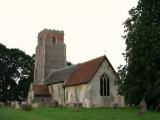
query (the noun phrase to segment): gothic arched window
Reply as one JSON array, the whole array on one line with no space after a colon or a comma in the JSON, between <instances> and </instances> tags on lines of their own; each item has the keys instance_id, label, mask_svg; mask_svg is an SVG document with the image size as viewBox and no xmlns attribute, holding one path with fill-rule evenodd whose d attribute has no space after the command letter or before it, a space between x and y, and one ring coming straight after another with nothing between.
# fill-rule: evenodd
<instances>
[{"instance_id":1,"label":"gothic arched window","mask_svg":"<svg viewBox=\"0 0 160 120\"><path fill-rule=\"evenodd\" d=\"M110 96L110 88L109 77L107 76L108 75L104 73L104 75L103 73L100 79L100 96Z\"/></svg>"}]
</instances>

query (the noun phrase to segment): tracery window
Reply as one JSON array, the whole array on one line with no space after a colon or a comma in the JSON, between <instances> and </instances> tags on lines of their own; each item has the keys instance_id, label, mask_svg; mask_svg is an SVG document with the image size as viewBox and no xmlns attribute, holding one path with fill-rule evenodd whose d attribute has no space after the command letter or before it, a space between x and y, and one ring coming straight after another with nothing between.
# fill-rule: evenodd
<instances>
[{"instance_id":1,"label":"tracery window","mask_svg":"<svg viewBox=\"0 0 160 120\"><path fill-rule=\"evenodd\" d=\"M108 78L107 74L104 73L104 75L103 73L100 79L100 96L110 96L110 87L109 76Z\"/></svg>"}]
</instances>

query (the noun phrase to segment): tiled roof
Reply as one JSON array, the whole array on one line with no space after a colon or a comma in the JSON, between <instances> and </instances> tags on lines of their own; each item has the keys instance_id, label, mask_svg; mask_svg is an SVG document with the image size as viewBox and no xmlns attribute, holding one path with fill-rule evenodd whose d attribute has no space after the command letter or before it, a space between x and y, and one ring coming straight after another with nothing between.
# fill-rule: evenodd
<instances>
[{"instance_id":1,"label":"tiled roof","mask_svg":"<svg viewBox=\"0 0 160 120\"><path fill-rule=\"evenodd\" d=\"M48 87L45 85L34 85L36 84L33 85L34 95L39 96L50 96L50 93Z\"/></svg>"},{"instance_id":2,"label":"tiled roof","mask_svg":"<svg viewBox=\"0 0 160 120\"><path fill-rule=\"evenodd\" d=\"M71 65L73 66L66 67L62 69L54 71L47 77L44 83L47 85L52 84L63 82L66 80L68 80L68 79L74 72L77 68L78 65Z\"/></svg>"},{"instance_id":3,"label":"tiled roof","mask_svg":"<svg viewBox=\"0 0 160 120\"><path fill-rule=\"evenodd\" d=\"M77 69L70 77L66 82L65 85L68 86L83 84L88 83L92 78L96 72L103 61L106 57L107 56L102 56L100 57L95 59L79 64Z\"/></svg>"}]
</instances>

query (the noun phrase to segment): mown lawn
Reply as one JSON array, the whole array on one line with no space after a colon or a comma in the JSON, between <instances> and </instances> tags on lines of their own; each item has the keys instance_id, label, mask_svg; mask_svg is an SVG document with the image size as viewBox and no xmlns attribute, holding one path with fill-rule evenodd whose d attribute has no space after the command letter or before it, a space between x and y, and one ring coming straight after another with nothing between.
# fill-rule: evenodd
<instances>
[{"instance_id":1,"label":"mown lawn","mask_svg":"<svg viewBox=\"0 0 160 120\"><path fill-rule=\"evenodd\" d=\"M30 111L25 111L17 110L13 108L0 108L0 120L160 120L160 113L152 112L154 111L149 111L143 115L139 115L138 112L139 110L135 108L120 108L116 110L109 108L103 108L81 109L77 110L79 111L72 110L68 108L44 108L34 109Z\"/></svg>"}]
</instances>

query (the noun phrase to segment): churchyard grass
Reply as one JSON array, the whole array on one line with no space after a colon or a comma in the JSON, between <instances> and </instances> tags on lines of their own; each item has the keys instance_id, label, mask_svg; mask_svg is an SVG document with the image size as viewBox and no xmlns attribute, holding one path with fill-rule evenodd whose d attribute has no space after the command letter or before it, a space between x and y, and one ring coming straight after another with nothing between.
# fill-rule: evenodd
<instances>
[{"instance_id":1,"label":"churchyard grass","mask_svg":"<svg viewBox=\"0 0 160 120\"><path fill-rule=\"evenodd\" d=\"M110 108L98 108L86 109L84 108L76 110L68 108L52 108L50 107L46 108L42 108L34 109L30 111L27 111L17 110L13 108L6 107L2 107L1 109L0 107L0 120L160 120L160 113L159 113L152 111L147 111L145 114L141 115L138 114L139 110L135 108L119 108L115 110L116 109Z\"/></svg>"}]
</instances>

